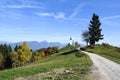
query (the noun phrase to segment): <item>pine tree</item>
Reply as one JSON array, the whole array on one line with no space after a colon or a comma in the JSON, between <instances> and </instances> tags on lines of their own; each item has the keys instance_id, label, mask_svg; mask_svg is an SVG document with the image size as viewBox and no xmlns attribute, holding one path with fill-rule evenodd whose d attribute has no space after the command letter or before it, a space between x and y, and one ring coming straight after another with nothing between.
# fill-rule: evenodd
<instances>
[{"instance_id":1,"label":"pine tree","mask_svg":"<svg viewBox=\"0 0 120 80\"><path fill-rule=\"evenodd\" d=\"M16 45L14 49L14 51L16 51L17 52L19 48L17 45Z\"/></svg>"},{"instance_id":2,"label":"pine tree","mask_svg":"<svg viewBox=\"0 0 120 80\"><path fill-rule=\"evenodd\" d=\"M102 29L100 28L101 24L100 19L99 21L99 16L95 14L94 13L91 21L90 20L89 30L90 38L89 36L90 44L90 45L94 47L95 46L95 42L99 42L98 41L103 39L103 35L101 35L101 33Z\"/></svg>"},{"instance_id":3,"label":"pine tree","mask_svg":"<svg viewBox=\"0 0 120 80\"><path fill-rule=\"evenodd\" d=\"M2 68L6 69L7 68L11 68L12 60L11 62L10 54L12 50L11 46L6 44L2 45L4 44L0 45L0 55L1 53L0 57L2 61L3 60L2 64Z\"/></svg>"}]
</instances>

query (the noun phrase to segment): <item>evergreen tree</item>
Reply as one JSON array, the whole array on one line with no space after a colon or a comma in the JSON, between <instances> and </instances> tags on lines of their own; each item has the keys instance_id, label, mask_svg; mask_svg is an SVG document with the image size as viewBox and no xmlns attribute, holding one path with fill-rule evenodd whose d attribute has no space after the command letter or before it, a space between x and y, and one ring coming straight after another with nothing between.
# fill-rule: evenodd
<instances>
[{"instance_id":1,"label":"evergreen tree","mask_svg":"<svg viewBox=\"0 0 120 80\"><path fill-rule=\"evenodd\" d=\"M12 68L12 60L10 56L8 56L5 58L4 67L4 68L9 69L7 68Z\"/></svg>"},{"instance_id":2,"label":"evergreen tree","mask_svg":"<svg viewBox=\"0 0 120 80\"><path fill-rule=\"evenodd\" d=\"M101 33L102 29L100 28L101 24L100 19L99 21L99 16L95 14L94 13L91 21L90 20L89 30L90 38L89 36L90 44L90 45L94 47L96 41L97 43L98 41L103 39L103 35L101 35Z\"/></svg>"},{"instance_id":3,"label":"evergreen tree","mask_svg":"<svg viewBox=\"0 0 120 80\"><path fill-rule=\"evenodd\" d=\"M10 53L12 52L12 49L10 45L4 44L4 52L5 56L3 57L5 57L4 64L4 68L11 68L12 66L12 61L10 57Z\"/></svg>"},{"instance_id":4,"label":"evergreen tree","mask_svg":"<svg viewBox=\"0 0 120 80\"><path fill-rule=\"evenodd\" d=\"M2 44L0 45L0 53L1 55L0 55L1 61L0 61L0 64L2 64L2 69L4 68L5 70L6 68L11 68L11 64L12 64L11 58L10 58L10 53L11 53L12 49L10 45L4 44L4 45ZM1 61L3 62L1 63ZM3 60L3 61L2 61Z\"/></svg>"},{"instance_id":5,"label":"evergreen tree","mask_svg":"<svg viewBox=\"0 0 120 80\"><path fill-rule=\"evenodd\" d=\"M4 58L1 52L0 55L0 70L4 68L4 63L3 65L4 59Z\"/></svg>"},{"instance_id":6,"label":"evergreen tree","mask_svg":"<svg viewBox=\"0 0 120 80\"><path fill-rule=\"evenodd\" d=\"M17 52L19 48L20 47L16 45L14 49L14 51L16 51Z\"/></svg>"}]
</instances>

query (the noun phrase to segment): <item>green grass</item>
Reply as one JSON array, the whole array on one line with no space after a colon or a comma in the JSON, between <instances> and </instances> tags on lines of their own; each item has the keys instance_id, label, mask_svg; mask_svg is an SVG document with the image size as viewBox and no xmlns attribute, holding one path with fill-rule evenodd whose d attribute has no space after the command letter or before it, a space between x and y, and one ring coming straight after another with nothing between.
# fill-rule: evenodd
<instances>
[{"instance_id":1,"label":"green grass","mask_svg":"<svg viewBox=\"0 0 120 80\"><path fill-rule=\"evenodd\" d=\"M87 48L86 51L91 52L93 52L102 56L115 62L120 64L120 51L116 48L112 46L108 45L107 46L103 45L98 45L100 44L96 45L96 47L92 49L91 48Z\"/></svg>"},{"instance_id":2,"label":"green grass","mask_svg":"<svg viewBox=\"0 0 120 80\"><path fill-rule=\"evenodd\" d=\"M59 54L72 51L75 49L75 46L67 46L59 50Z\"/></svg>"},{"instance_id":3,"label":"green grass","mask_svg":"<svg viewBox=\"0 0 120 80\"><path fill-rule=\"evenodd\" d=\"M64 48L60 50L60 53L58 53L58 55L51 56L48 57L39 61L37 61L33 63L26 66L20 68L12 69L1 71L0 72L0 80L12 80L18 77L23 76L28 76L33 75L44 72L52 71L53 69L62 68L69 68L77 66L79 66L77 71L80 69L81 73L82 72L81 70L88 72L86 71L92 64L92 62L88 56L86 55L79 57L78 55L78 57L74 54L78 54L78 52L75 52L71 54L63 55L59 55L61 53L66 52L68 48L68 52L70 49L70 47L65 47L66 49L64 49Z\"/></svg>"}]
</instances>

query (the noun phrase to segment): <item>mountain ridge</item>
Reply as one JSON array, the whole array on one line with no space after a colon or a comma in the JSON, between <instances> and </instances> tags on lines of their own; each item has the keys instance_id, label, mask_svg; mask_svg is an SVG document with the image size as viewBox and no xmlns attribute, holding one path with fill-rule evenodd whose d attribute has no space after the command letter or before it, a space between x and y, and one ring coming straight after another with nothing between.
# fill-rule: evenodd
<instances>
[{"instance_id":1,"label":"mountain ridge","mask_svg":"<svg viewBox=\"0 0 120 80\"><path fill-rule=\"evenodd\" d=\"M67 43L61 44L63 43L57 42L53 42L41 41L42 42L34 41L26 41L32 50L34 51L38 49L50 47L57 46L60 48L61 48L67 45ZM17 46L19 46L25 41L17 42L12 43L14 42L10 43L12 42L1 41L0 44L10 44L13 50L17 44Z\"/></svg>"}]
</instances>

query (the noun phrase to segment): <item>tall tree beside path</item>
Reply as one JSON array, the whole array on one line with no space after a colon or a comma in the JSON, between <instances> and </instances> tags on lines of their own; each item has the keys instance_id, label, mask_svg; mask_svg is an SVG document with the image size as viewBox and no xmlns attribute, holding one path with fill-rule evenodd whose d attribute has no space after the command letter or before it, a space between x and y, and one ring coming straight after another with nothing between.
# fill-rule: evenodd
<instances>
[{"instance_id":1,"label":"tall tree beside path","mask_svg":"<svg viewBox=\"0 0 120 80\"><path fill-rule=\"evenodd\" d=\"M95 14L93 14L92 20L90 20L89 28L89 32L90 38L89 36L90 44L90 45L94 47L96 42L98 42L98 41L103 39L103 35L101 33L102 29L100 28L101 24L100 19L99 21L99 16Z\"/></svg>"}]
</instances>

